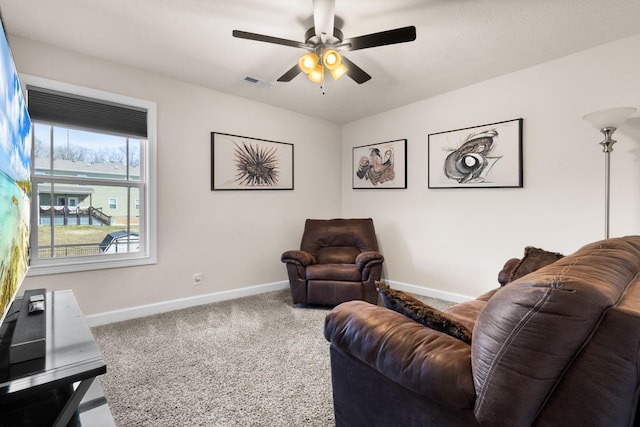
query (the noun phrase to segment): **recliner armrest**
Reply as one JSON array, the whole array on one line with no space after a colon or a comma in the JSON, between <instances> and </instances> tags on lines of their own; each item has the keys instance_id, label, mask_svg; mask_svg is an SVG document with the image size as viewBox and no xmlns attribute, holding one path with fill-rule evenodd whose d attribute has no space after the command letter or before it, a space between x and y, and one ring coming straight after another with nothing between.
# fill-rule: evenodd
<instances>
[{"instance_id":1,"label":"recliner armrest","mask_svg":"<svg viewBox=\"0 0 640 427\"><path fill-rule=\"evenodd\" d=\"M307 252L299 250L290 250L284 252L281 257L281 261L284 263L292 263L304 266L316 264L317 262L314 256Z\"/></svg>"},{"instance_id":2,"label":"recliner armrest","mask_svg":"<svg viewBox=\"0 0 640 427\"><path fill-rule=\"evenodd\" d=\"M474 407L475 393L471 365L471 346L458 339L422 325L394 311L361 301L349 301L336 307L326 316L324 332L326 339L339 350L354 357L399 384L434 401L456 409L469 409Z\"/></svg>"},{"instance_id":3,"label":"recliner armrest","mask_svg":"<svg viewBox=\"0 0 640 427\"><path fill-rule=\"evenodd\" d=\"M372 265L381 263L385 260L382 254L376 251L365 251L358 254L355 260L355 263L359 270L362 270L370 264Z\"/></svg>"}]
</instances>

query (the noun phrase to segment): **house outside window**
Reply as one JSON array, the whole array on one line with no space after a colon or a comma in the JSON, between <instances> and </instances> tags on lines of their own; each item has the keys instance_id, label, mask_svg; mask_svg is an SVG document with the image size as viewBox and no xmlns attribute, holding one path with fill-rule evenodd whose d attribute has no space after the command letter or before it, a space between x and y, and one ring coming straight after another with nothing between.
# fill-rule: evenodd
<instances>
[{"instance_id":1,"label":"house outside window","mask_svg":"<svg viewBox=\"0 0 640 427\"><path fill-rule=\"evenodd\" d=\"M28 76L22 76L26 87L29 110L33 124L32 200L31 225L31 267L28 273L33 275L149 264L156 262L155 225L156 212L155 189L155 103ZM117 250L112 250L112 241L117 243Z\"/></svg>"}]
</instances>

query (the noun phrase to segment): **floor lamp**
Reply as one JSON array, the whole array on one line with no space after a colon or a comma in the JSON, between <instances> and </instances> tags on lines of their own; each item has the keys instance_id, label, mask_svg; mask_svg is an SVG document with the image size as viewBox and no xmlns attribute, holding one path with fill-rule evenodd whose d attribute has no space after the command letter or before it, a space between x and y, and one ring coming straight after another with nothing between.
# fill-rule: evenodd
<instances>
[{"instance_id":1,"label":"floor lamp","mask_svg":"<svg viewBox=\"0 0 640 427\"><path fill-rule=\"evenodd\" d=\"M609 239L609 217L610 195L610 154L613 150L613 145L617 142L611 138L618 126L637 110L632 107L619 107L598 111L585 115L583 118L604 134L605 139L599 144L603 146L603 151L605 154L605 239Z\"/></svg>"}]
</instances>

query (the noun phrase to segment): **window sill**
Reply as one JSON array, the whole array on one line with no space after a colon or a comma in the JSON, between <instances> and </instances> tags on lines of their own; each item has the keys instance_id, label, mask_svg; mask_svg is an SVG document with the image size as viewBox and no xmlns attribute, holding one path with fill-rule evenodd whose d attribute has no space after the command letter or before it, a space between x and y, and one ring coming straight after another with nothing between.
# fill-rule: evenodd
<instances>
[{"instance_id":1,"label":"window sill","mask_svg":"<svg viewBox=\"0 0 640 427\"><path fill-rule=\"evenodd\" d=\"M54 274L70 273L75 272L131 267L157 264L157 258L148 256L135 257L137 258L129 257L125 259L112 259L108 260L102 259L98 261L84 261L80 262L76 261L65 260L61 262L50 263L48 262L37 265L31 265L28 270L27 277Z\"/></svg>"}]
</instances>

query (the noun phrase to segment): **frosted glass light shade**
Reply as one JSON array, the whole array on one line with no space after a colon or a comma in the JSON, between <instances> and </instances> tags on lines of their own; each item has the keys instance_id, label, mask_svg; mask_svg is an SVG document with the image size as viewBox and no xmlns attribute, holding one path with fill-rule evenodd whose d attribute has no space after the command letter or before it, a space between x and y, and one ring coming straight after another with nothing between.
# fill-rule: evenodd
<instances>
[{"instance_id":1,"label":"frosted glass light shade","mask_svg":"<svg viewBox=\"0 0 640 427\"><path fill-rule=\"evenodd\" d=\"M324 79L324 68L322 65L318 64L308 73L308 78L315 83L322 83Z\"/></svg>"},{"instance_id":2,"label":"frosted glass light shade","mask_svg":"<svg viewBox=\"0 0 640 427\"><path fill-rule=\"evenodd\" d=\"M596 129L600 130L604 128L616 128L628 118L632 114L637 110L633 107L619 107L617 108L613 108L597 111L586 115L582 118L592 124Z\"/></svg>"},{"instance_id":3,"label":"frosted glass light shade","mask_svg":"<svg viewBox=\"0 0 640 427\"><path fill-rule=\"evenodd\" d=\"M336 80L338 79L348 71L347 67L343 64L341 63L339 67L330 70L330 73L333 79Z\"/></svg>"},{"instance_id":4,"label":"frosted glass light shade","mask_svg":"<svg viewBox=\"0 0 640 427\"><path fill-rule=\"evenodd\" d=\"M305 74L309 74L318 64L319 58L317 54L312 52L306 54L299 58L299 66Z\"/></svg>"},{"instance_id":5,"label":"frosted glass light shade","mask_svg":"<svg viewBox=\"0 0 640 427\"><path fill-rule=\"evenodd\" d=\"M323 63L329 70L333 70L337 68L341 65L341 58L339 54L336 50L328 49L323 54Z\"/></svg>"}]
</instances>

